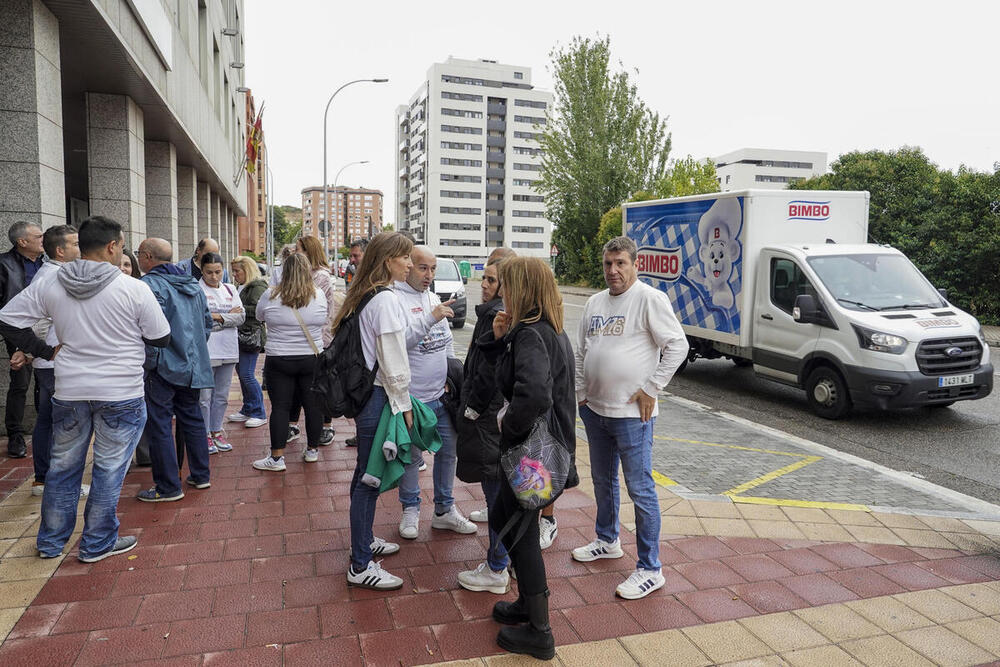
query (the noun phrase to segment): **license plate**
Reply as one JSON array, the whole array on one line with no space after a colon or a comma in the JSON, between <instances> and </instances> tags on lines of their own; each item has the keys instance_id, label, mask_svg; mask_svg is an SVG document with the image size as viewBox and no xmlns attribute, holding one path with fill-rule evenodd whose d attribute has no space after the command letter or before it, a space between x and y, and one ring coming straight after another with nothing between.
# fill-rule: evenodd
<instances>
[{"instance_id":1,"label":"license plate","mask_svg":"<svg viewBox=\"0 0 1000 667\"><path fill-rule=\"evenodd\" d=\"M973 384L974 380L974 374L965 374L956 376L940 377L938 379L938 387L949 387L967 385Z\"/></svg>"}]
</instances>

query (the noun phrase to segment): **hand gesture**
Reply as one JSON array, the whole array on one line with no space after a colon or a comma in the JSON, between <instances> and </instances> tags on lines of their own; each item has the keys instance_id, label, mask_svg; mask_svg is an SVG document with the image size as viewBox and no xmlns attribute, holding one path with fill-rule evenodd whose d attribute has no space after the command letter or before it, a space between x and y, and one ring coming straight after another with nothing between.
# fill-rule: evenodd
<instances>
[{"instance_id":1,"label":"hand gesture","mask_svg":"<svg viewBox=\"0 0 1000 667\"><path fill-rule=\"evenodd\" d=\"M648 395L642 389L638 389L629 399L629 403L638 402L640 413L640 418L642 422L646 422L650 420L652 416L653 410L656 404L656 398Z\"/></svg>"},{"instance_id":2,"label":"hand gesture","mask_svg":"<svg viewBox=\"0 0 1000 667\"><path fill-rule=\"evenodd\" d=\"M455 299L451 299L437 306L432 310L432 314L437 322L439 322L447 317L454 317L454 311L450 306L455 303Z\"/></svg>"},{"instance_id":3,"label":"hand gesture","mask_svg":"<svg viewBox=\"0 0 1000 667\"><path fill-rule=\"evenodd\" d=\"M413 426L413 414L411 409L407 411L403 412L403 418L408 430L412 430Z\"/></svg>"},{"instance_id":4,"label":"hand gesture","mask_svg":"<svg viewBox=\"0 0 1000 667\"><path fill-rule=\"evenodd\" d=\"M10 358L10 370L19 370L24 367L27 362L27 355L21 350L16 350Z\"/></svg>"},{"instance_id":5,"label":"hand gesture","mask_svg":"<svg viewBox=\"0 0 1000 667\"><path fill-rule=\"evenodd\" d=\"M238 313L243 312L243 308L242 305L236 305L228 312L231 313Z\"/></svg>"},{"instance_id":6,"label":"hand gesture","mask_svg":"<svg viewBox=\"0 0 1000 667\"><path fill-rule=\"evenodd\" d=\"M497 313L493 322L493 331L495 339L499 340L507 334L510 328L511 322L511 316L503 310Z\"/></svg>"}]
</instances>

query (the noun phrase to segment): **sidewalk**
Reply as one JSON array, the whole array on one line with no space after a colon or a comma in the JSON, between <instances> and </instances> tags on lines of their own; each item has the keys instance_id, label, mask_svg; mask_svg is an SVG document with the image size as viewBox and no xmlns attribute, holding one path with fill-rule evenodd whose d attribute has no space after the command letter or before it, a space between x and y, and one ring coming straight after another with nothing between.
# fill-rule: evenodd
<instances>
[{"instance_id":1,"label":"sidewalk","mask_svg":"<svg viewBox=\"0 0 1000 667\"><path fill-rule=\"evenodd\" d=\"M39 506L25 481L0 506L0 665L168 664L391 665L462 661L468 665L519 664L533 661L504 654L494 643L498 627L489 614L498 596L459 589L456 574L481 562L487 543L484 526L473 537L429 529L431 470L421 474L425 509L418 538L413 542L396 537L400 510L394 491L380 497L375 534L402 543L401 553L386 557L383 565L406 581L400 591L382 593L346 587L344 573L348 563L348 486L356 452L342 445L354 427L338 419L336 440L313 465L301 462L302 438L289 446L286 473L263 473L249 466L266 449L267 429L233 429L234 452L213 456L213 488L188 492L181 502L150 505L134 500L135 492L151 485L148 468L128 474L119 507L122 533L140 537L134 552L89 565L76 561L75 539L65 558L45 562L34 556ZM614 588L635 565L634 535L622 529L626 558L581 564L570 559L569 550L593 539L594 510L586 442L578 447L581 487L567 492L556 505L560 536L545 554L550 590L551 620L558 647L557 665L715 664L754 659L760 664L982 664L1000 657L1000 521L684 499L661 486L662 555L667 586L640 601L615 599ZM483 506L479 486L457 483L455 495L463 514ZM623 490L622 527L634 529L634 514Z\"/></svg>"}]
</instances>

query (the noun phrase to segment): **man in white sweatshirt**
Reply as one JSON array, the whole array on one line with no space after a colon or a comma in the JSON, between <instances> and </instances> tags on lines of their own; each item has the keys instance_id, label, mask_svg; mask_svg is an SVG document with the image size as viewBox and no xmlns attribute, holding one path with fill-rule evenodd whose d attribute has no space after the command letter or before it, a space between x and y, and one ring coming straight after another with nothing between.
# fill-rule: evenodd
<instances>
[{"instance_id":1,"label":"man in white sweatshirt","mask_svg":"<svg viewBox=\"0 0 1000 667\"><path fill-rule=\"evenodd\" d=\"M454 504L453 491L456 469L456 431L442 400L447 379L448 359L454 357L453 337L446 317L453 316L451 301L442 304L438 296L430 289L436 270L436 256L425 246L415 246L411 253L412 267L405 282L395 282L394 287L407 319L406 341L411 374L410 394L435 412L438 419L437 429L442 441L441 449L435 454L433 473L435 513L430 527L466 534L476 533L477 527L461 514ZM399 495L403 510L399 531L400 537L414 540L418 534L420 497L419 472L420 457L414 457L414 462L407 467L399 484Z\"/></svg>"},{"instance_id":2,"label":"man in white sweatshirt","mask_svg":"<svg viewBox=\"0 0 1000 667\"><path fill-rule=\"evenodd\" d=\"M665 585L659 558L660 510L652 472L651 455L658 394L665 387L688 353L687 340L666 294L637 280L637 245L626 237L615 237L604 246L603 263L607 289L589 298L579 328L576 356L576 389L580 415L585 427L590 451L592 476L597 504L596 541L572 551L573 559L585 562L603 558L619 558L624 555L619 542L619 498L618 469L620 461L629 495L635 506L638 567L615 591L625 599L639 599Z\"/></svg>"}]
</instances>

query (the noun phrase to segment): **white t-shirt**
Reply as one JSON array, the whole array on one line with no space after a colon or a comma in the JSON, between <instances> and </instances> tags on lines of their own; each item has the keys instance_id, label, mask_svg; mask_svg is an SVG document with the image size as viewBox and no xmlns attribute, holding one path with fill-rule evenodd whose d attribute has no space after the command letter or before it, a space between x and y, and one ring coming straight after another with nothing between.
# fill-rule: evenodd
<instances>
[{"instance_id":1,"label":"white t-shirt","mask_svg":"<svg viewBox=\"0 0 1000 667\"><path fill-rule=\"evenodd\" d=\"M62 262L46 261L39 269L32 281L33 285L40 282L43 284L55 280L59 269L62 265ZM51 325L51 320L44 320L44 324L45 335L44 339L47 345L54 347L58 345L58 341L54 329ZM54 369L54 361L50 361L40 357L35 357L32 362L33 369ZM39 329L39 325L35 327L36 335L40 336ZM37 289L45 290L44 286L40 285Z\"/></svg>"},{"instance_id":2,"label":"white t-shirt","mask_svg":"<svg viewBox=\"0 0 1000 667\"><path fill-rule=\"evenodd\" d=\"M170 327L150 288L145 283L122 274L114 279L93 297L82 300L70 296L58 280L49 280L38 284L41 289L34 289L35 281L5 306L0 317L7 324L20 328L29 327L42 318L52 318L56 338L63 345L55 359L55 398L67 401L97 400L104 401L122 401L144 396L143 365L145 358L144 337L150 341L170 334Z\"/></svg>"},{"instance_id":3,"label":"white t-shirt","mask_svg":"<svg viewBox=\"0 0 1000 667\"><path fill-rule=\"evenodd\" d=\"M666 385L687 354L688 342L666 294L638 281L622 294L613 297L607 289L588 298L579 326L576 359L576 388L578 401L586 400L593 411L605 417L619 418L623 417L636 418L640 416L638 402L628 402L639 388L655 398ZM653 416L658 413L658 406L654 404Z\"/></svg>"},{"instance_id":4,"label":"white t-shirt","mask_svg":"<svg viewBox=\"0 0 1000 667\"><path fill-rule=\"evenodd\" d=\"M454 357L453 338L447 318L436 322L431 311L442 302L437 295L429 290L418 292L405 282L396 282L393 287L399 298L404 315L407 319L407 351L411 375L410 394L422 402L437 400L443 395L447 379L448 357Z\"/></svg>"},{"instance_id":5,"label":"white t-shirt","mask_svg":"<svg viewBox=\"0 0 1000 667\"><path fill-rule=\"evenodd\" d=\"M406 319L397 294L392 290L385 290L373 297L360 313L359 322L363 352L366 364L369 369L373 368L377 359L376 350L377 338L382 335L397 332L406 332Z\"/></svg>"},{"instance_id":6,"label":"white t-shirt","mask_svg":"<svg viewBox=\"0 0 1000 667\"><path fill-rule=\"evenodd\" d=\"M256 316L258 320L265 323L267 328L267 336L265 351L267 356L293 356L310 355L315 354L292 309L282 304L280 300L272 300L271 295L273 289L269 288L261 295L256 308ZM322 331L327 322L327 304L324 294L318 289L314 287L314 298L305 306L299 312L315 344L317 350L322 351Z\"/></svg>"},{"instance_id":7,"label":"white t-shirt","mask_svg":"<svg viewBox=\"0 0 1000 667\"><path fill-rule=\"evenodd\" d=\"M231 317L230 311L236 306L243 306L237 290L234 286L227 283L220 283L219 287L215 288L208 286L202 278L199 283L206 297L210 313L217 313ZM212 332L208 341L208 349L211 360L231 360L239 358L238 332L236 327L226 327Z\"/></svg>"}]
</instances>

